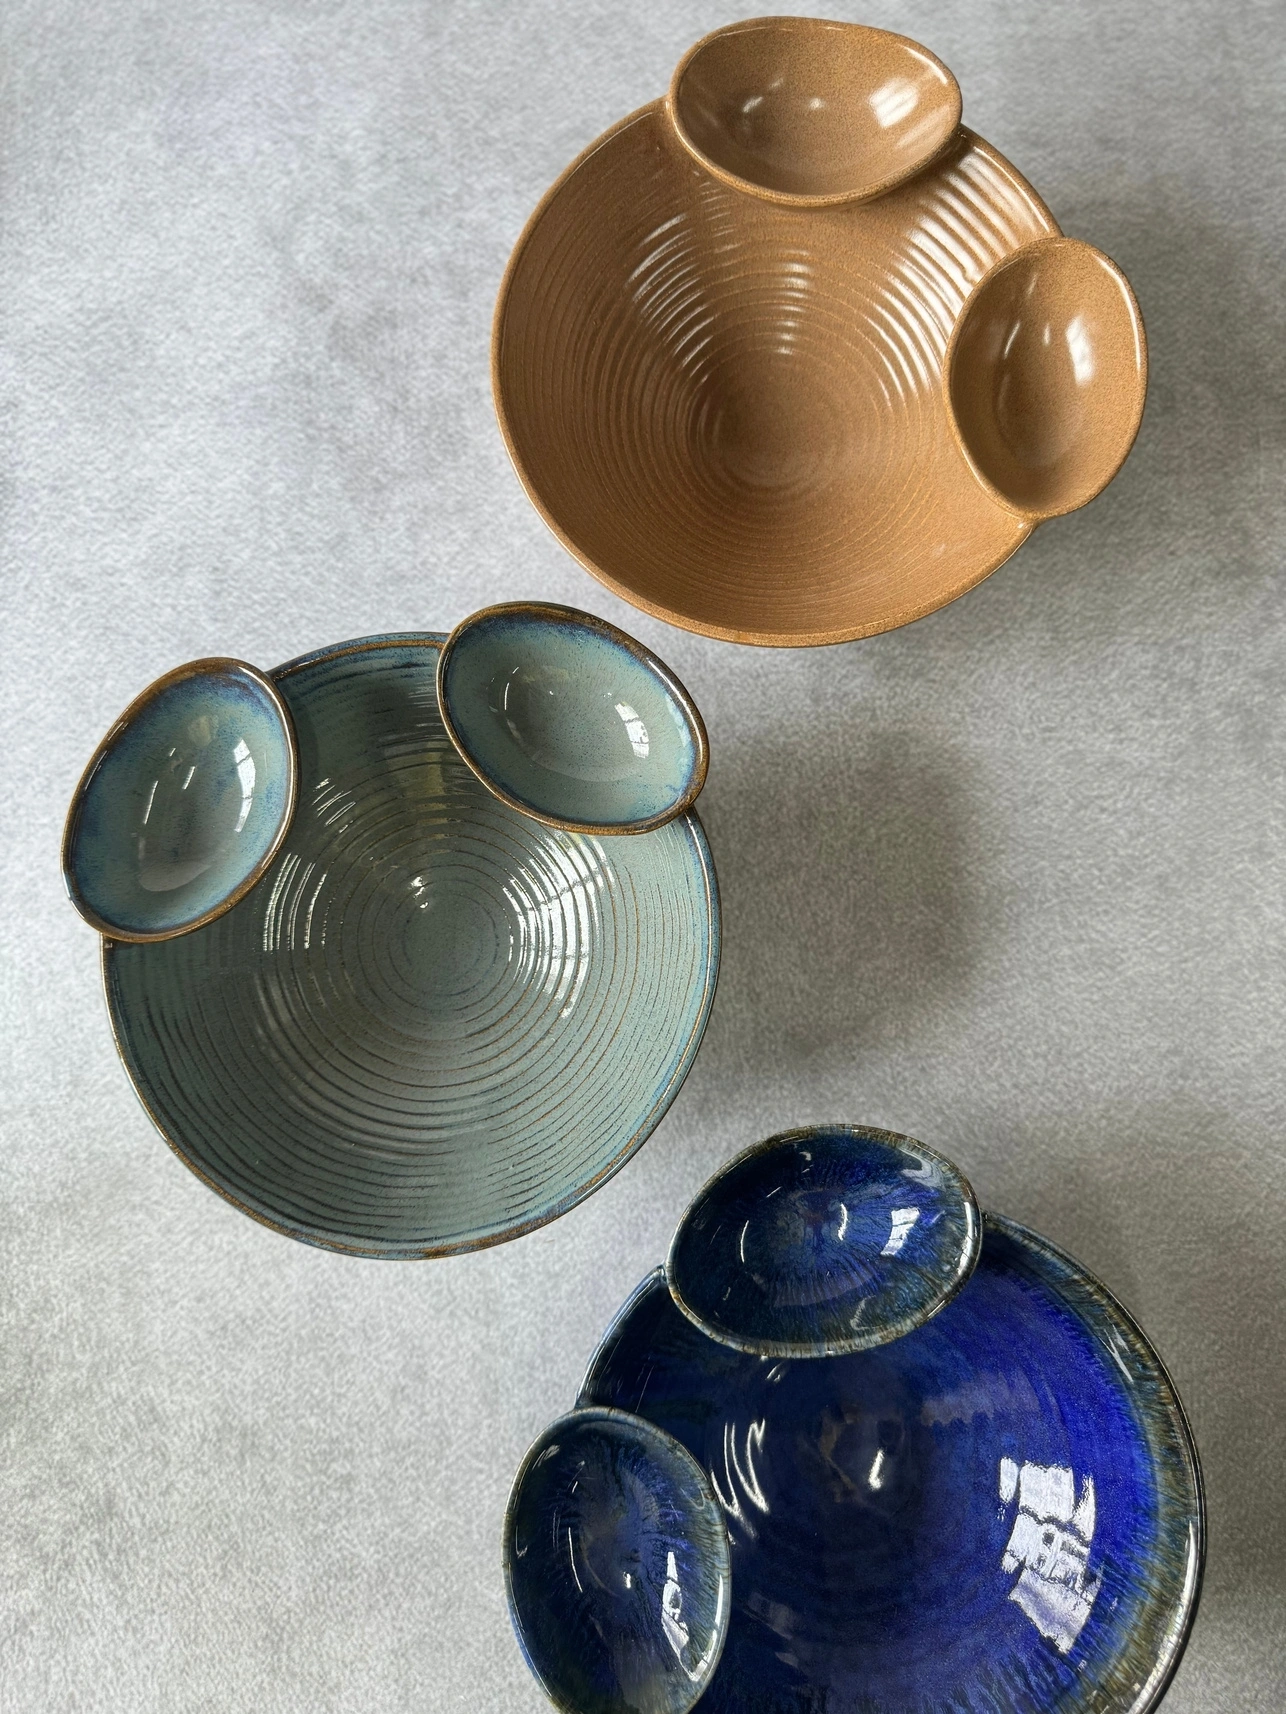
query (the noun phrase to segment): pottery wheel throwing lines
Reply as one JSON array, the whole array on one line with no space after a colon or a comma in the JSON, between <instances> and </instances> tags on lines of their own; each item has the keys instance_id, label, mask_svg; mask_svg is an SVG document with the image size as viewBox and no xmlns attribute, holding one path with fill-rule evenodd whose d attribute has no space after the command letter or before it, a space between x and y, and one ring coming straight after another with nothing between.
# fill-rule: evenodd
<instances>
[{"instance_id":1,"label":"pottery wheel throwing lines","mask_svg":"<svg viewBox=\"0 0 1286 1714\"><path fill-rule=\"evenodd\" d=\"M224 917L180 938L151 945L104 944L104 980L116 1040L138 1093L167 1140L201 1177L247 1212L293 1236L340 1250L385 1257L445 1254L507 1239L565 1212L625 1162L661 1119L693 1061L713 999L720 938L714 873L701 825L691 812L649 833L604 841L545 827L497 802L458 758L443 729L434 682L440 636L371 638L303 658L272 675L293 717L299 748L300 802L287 841L264 879Z\"/></svg>"},{"instance_id":2,"label":"pottery wheel throwing lines","mask_svg":"<svg viewBox=\"0 0 1286 1714\"><path fill-rule=\"evenodd\" d=\"M972 588L1013 553L1045 512L1009 505L963 450L946 375L947 348L970 295L998 264L1060 230L1036 192L987 142L960 128L925 169L868 202L801 210L734 187L700 166L676 133L669 107L659 101L620 121L571 165L537 208L516 246L498 297L492 342L493 388L502 435L528 495L567 549L622 598L669 622L732 641L772 645L825 644L872 634L919 618ZM1144 367L1127 364L1111 389L1086 394L1090 429L1105 400L1132 396L1141 410ZM1128 452L1132 432L1108 437L1108 475ZM1080 385L1069 349L1053 396ZM1121 355L1115 321L1102 338L1102 364ZM1094 354L1099 331L1082 317L1079 355ZM1041 457L1040 434L1018 455Z\"/></svg>"}]
</instances>

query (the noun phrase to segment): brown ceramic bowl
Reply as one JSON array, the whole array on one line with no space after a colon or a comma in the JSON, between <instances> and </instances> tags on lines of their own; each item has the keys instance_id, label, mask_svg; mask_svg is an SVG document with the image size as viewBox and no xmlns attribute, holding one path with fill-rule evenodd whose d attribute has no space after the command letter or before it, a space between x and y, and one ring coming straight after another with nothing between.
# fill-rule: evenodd
<instances>
[{"instance_id":1,"label":"brown ceramic bowl","mask_svg":"<svg viewBox=\"0 0 1286 1714\"><path fill-rule=\"evenodd\" d=\"M1111 481L1130 450L1141 420L1147 383L1146 341L1138 306L1127 280L1107 257L1083 241L1059 237L1040 241L999 264L979 285L957 324L946 359L948 398L963 449L983 482L1015 513L1037 520L1069 512L1087 503Z\"/></svg>"},{"instance_id":2,"label":"brown ceramic bowl","mask_svg":"<svg viewBox=\"0 0 1286 1714\"><path fill-rule=\"evenodd\" d=\"M948 339L972 290L1001 260L1059 229L1037 194L993 148L965 130L923 171L874 201L805 211L740 193L696 165L657 102L617 124L576 160L539 205L518 243L500 290L493 335L493 386L502 433L528 494L564 544L603 582L644 611L714 637L768 645L826 644L889 629L934 610L975 585L1014 551L1033 526L976 477L955 436L943 375Z\"/></svg>"},{"instance_id":3,"label":"brown ceramic bowl","mask_svg":"<svg viewBox=\"0 0 1286 1714\"><path fill-rule=\"evenodd\" d=\"M962 99L954 76L935 56L905 36L853 24L799 17L768 17L736 23L705 36L678 63L666 103L679 138L707 171L739 189L795 206L819 207L876 197L916 172L947 145L959 125Z\"/></svg>"}]
</instances>

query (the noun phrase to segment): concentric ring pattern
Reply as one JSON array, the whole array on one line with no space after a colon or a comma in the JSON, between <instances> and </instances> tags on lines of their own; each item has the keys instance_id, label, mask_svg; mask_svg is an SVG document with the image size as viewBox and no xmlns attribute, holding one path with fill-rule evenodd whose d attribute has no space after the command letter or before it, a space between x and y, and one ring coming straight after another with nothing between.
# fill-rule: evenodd
<instances>
[{"instance_id":1,"label":"concentric ring pattern","mask_svg":"<svg viewBox=\"0 0 1286 1714\"><path fill-rule=\"evenodd\" d=\"M496 310L492 375L501 425L521 480L549 523L588 569L637 606L682 626L738 641L780 645L840 641L905 623L965 592L1013 552L1031 528L988 493L972 474L950 431L942 377L947 340L969 292L1000 258L1059 229L1034 192L994 149L967 131L926 171L870 204L800 212L732 191L690 160L657 103L624 120L574 163L536 211L512 258Z\"/></svg>"},{"instance_id":2,"label":"concentric ring pattern","mask_svg":"<svg viewBox=\"0 0 1286 1714\"><path fill-rule=\"evenodd\" d=\"M105 987L118 1045L137 1090L162 1133L195 1171L249 1213L303 1240L371 1256L439 1255L503 1240L563 1213L623 1163L661 1118L691 1064L712 1002L719 948L717 893L707 843L694 814L637 837L603 840L548 828L496 801L467 769L446 738L434 690L439 637L373 638L308 657L273 674L294 719L299 744L300 796L294 824L272 870L229 914L188 936L155 945L105 944Z\"/></svg>"},{"instance_id":3,"label":"concentric ring pattern","mask_svg":"<svg viewBox=\"0 0 1286 1714\"><path fill-rule=\"evenodd\" d=\"M947 1714L1146 1714L1159 1700L1179 1660L1195 1611L1204 1556L1204 1511L1198 1462L1185 1415L1165 1369L1137 1325L1098 1282L1044 1238L988 1214L980 1261L965 1288L933 1319L902 1339L853 1355L792 1361L750 1356L708 1339L678 1311L659 1270L628 1301L594 1357L579 1402L636 1412L677 1437L707 1470L728 1524L732 1553L732 1610L724 1656L702 1703L713 1714Z\"/></svg>"}]
</instances>

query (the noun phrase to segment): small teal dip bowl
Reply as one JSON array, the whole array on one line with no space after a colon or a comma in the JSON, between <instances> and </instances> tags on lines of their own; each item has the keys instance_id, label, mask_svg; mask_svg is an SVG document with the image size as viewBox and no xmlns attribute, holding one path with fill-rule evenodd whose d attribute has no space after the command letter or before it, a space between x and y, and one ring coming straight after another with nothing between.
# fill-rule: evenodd
<instances>
[{"instance_id":1,"label":"small teal dip bowl","mask_svg":"<svg viewBox=\"0 0 1286 1714\"><path fill-rule=\"evenodd\" d=\"M667 1282L677 1305L709 1338L761 1356L796 1358L834 1356L868 1349L902 1337L934 1316L963 1286L977 1263L982 1223L971 1188L953 1164L912 1138L867 1127L833 1124L802 1128L772 1137L737 1156L707 1183L679 1223L666 1263Z\"/></svg>"},{"instance_id":2,"label":"small teal dip bowl","mask_svg":"<svg viewBox=\"0 0 1286 1714\"><path fill-rule=\"evenodd\" d=\"M290 824L298 788L294 732L284 704L270 681L253 667L229 658L207 658L184 665L161 677L128 707L100 744L75 790L64 831L61 865L69 898L87 921L112 939L133 942L164 940L200 927L229 909L250 890L272 861Z\"/></svg>"},{"instance_id":3,"label":"small teal dip bowl","mask_svg":"<svg viewBox=\"0 0 1286 1714\"><path fill-rule=\"evenodd\" d=\"M700 713L677 677L637 641L605 621L578 610L551 604L517 603L483 609L460 623L441 651L437 679L441 711L449 736L467 765L502 802L543 822L570 831L602 835L644 832L664 824L690 808L705 783L709 746Z\"/></svg>"},{"instance_id":4,"label":"small teal dip bowl","mask_svg":"<svg viewBox=\"0 0 1286 1714\"><path fill-rule=\"evenodd\" d=\"M697 1460L673 1436L640 1418L611 1408L577 1410L553 1423L528 1451L515 1481L505 1519L504 1562L511 1617L527 1662L555 1705L569 1714L686 1714L701 1696L719 1661L731 1611L730 1549L727 1531L709 1479Z\"/></svg>"}]
</instances>

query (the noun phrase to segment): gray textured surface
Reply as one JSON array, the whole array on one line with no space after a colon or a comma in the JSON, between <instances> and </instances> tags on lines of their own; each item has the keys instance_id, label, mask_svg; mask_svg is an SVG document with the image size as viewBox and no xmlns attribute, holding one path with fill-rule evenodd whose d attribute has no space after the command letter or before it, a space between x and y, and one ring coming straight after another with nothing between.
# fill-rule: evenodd
<instances>
[{"instance_id":1,"label":"gray textured surface","mask_svg":"<svg viewBox=\"0 0 1286 1714\"><path fill-rule=\"evenodd\" d=\"M532 1711L543 1705L509 1634L498 1567L499 1524L510 1476L537 1430L570 1404L585 1360L614 1306L663 1251L680 1208L714 1166L755 1137L810 1119L845 1116L917 1134L964 1165L985 1204L1035 1225L1101 1272L1153 1334L1191 1410L1208 1474L1212 1536L1205 1602L1168 1710L1276 1711L1286 1702L1283 1295L1286 1289L1282 672L1286 11L1273 4L872 3L859 15L925 39L958 73L969 120L1025 170L1067 228L1116 256L1135 284L1151 336L1153 386L1140 443L1118 482L1086 512L1048 527L975 594L900 634L814 653L756 653L683 635L634 615L583 574L547 535L507 465L489 405L489 311L509 247L546 183L604 125L661 90L682 47L736 10L675 0L519 7L251 0L8 0L0 15L0 395L3 399L3 1264L0 1276L0 1701L7 1711ZM585 605L637 632L677 668L706 713L714 755L703 810L724 885L725 972L706 1046L676 1107L634 1164L569 1218L515 1245L436 1265L361 1263L307 1250L250 1223L193 1179L151 1131L114 1057L98 988L95 939L60 896L57 835L75 776L108 722L149 679L184 658L225 651L264 664L368 630L448 626L477 604L533 594Z\"/></svg>"}]
</instances>

